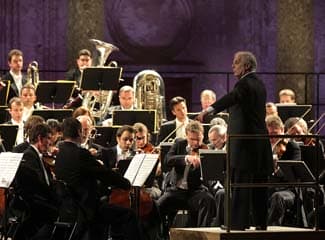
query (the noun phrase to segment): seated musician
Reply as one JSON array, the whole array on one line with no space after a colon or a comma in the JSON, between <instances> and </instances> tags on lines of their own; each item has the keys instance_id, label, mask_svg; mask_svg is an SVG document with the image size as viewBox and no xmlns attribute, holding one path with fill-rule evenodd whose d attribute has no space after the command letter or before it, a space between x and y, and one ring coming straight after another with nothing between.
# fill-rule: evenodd
<instances>
[{"instance_id":1,"label":"seated musician","mask_svg":"<svg viewBox=\"0 0 325 240\"><path fill-rule=\"evenodd\" d=\"M45 123L45 121L43 117L36 115L31 115L24 124L24 129L25 137L24 142L17 145L13 147L12 152L21 153L22 153L29 147L30 143L29 138L30 140L30 132L32 127L36 125L41 123Z\"/></svg>"},{"instance_id":2,"label":"seated musician","mask_svg":"<svg viewBox=\"0 0 325 240\"><path fill-rule=\"evenodd\" d=\"M134 104L135 103L134 90L131 86L128 85L122 86L119 91L119 97L118 95L119 105L109 107L108 114L106 117L106 121L105 119L102 123L103 126L111 126L112 124L112 112L116 110L133 110L135 109Z\"/></svg>"},{"instance_id":3,"label":"seated musician","mask_svg":"<svg viewBox=\"0 0 325 240\"><path fill-rule=\"evenodd\" d=\"M208 136L210 144L208 144L209 149L218 150L226 150L227 132L227 127L223 125L214 125L209 129Z\"/></svg>"},{"instance_id":4,"label":"seated musician","mask_svg":"<svg viewBox=\"0 0 325 240\"><path fill-rule=\"evenodd\" d=\"M22 101L24 106L23 113L23 121L25 121L31 116L33 112L36 107L34 105L36 101L36 92L35 88L33 84L25 84L22 88L20 93L20 97Z\"/></svg>"},{"instance_id":5,"label":"seated musician","mask_svg":"<svg viewBox=\"0 0 325 240\"><path fill-rule=\"evenodd\" d=\"M23 118L23 110L24 106L22 101L21 99L17 97L13 97L9 102L9 111L11 118L6 124L9 124L18 125L18 129L16 141L15 145L17 145L24 142L24 122L22 116Z\"/></svg>"},{"instance_id":6,"label":"seated musician","mask_svg":"<svg viewBox=\"0 0 325 240\"><path fill-rule=\"evenodd\" d=\"M187 110L186 100L182 97L180 96L176 96L170 100L169 106L172 113L175 117L175 119L164 123L161 125L158 136L158 141L157 145L162 142L173 140L176 138L186 138L185 128L186 126L190 121L190 120L187 116L188 111Z\"/></svg>"},{"instance_id":7,"label":"seated musician","mask_svg":"<svg viewBox=\"0 0 325 240\"><path fill-rule=\"evenodd\" d=\"M82 127L82 133L81 146L89 150L92 155L100 158L101 152L102 147L99 145L94 143L93 141L95 136L92 135L93 132L95 128L94 127L92 123L92 121L90 117L86 115L82 115L77 117L77 120L81 123Z\"/></svg>"},{"instance_id":8,"label":"seated musician","mask_svg":"<svg viewBox=\"0 0 325 240\"><path fill-rule=\"evenodd\" d=\"M297 194L294 188L282 187L280 188L276 188L270 189L269 205L268 216L268 225L276 225L280 226L288 223L294 221L294 219L285 219L286 212L293 208L296 200ZM274 161L274 173L271 180L274 182L280 182L283 178L283 174L276 164L277 159L284 160L301 160L301 152L298 144L293 140L281 141L277 138L270 138L272 149L274 149L274 155L276 155ZM271 115L266 118L266 124L268 131L268 135L280 135L284 134L284 126L281 119L275 115Z\"/></svg>"},{"instance_id":9,"label":"seated musician","mask_svg":"<svg viewBox=\"0 0 325 240\"><path fill-rule=\"evenodd\" d=\"M133 127L128 125L124 125L117 130L116 135L117 145L108 149L103 149L102 154L102 161L104 162L105 166L111 169L117 168L118 166L118 162L123 160L130 159L130 156L131 157L135 155L135 151L133 149L134 137L135 135Z\"/></svg>"},{"instance_id":10,"label":"seated musician","mask_svg":"<svg viewBox=\"0 0 325 240\"><path fill-rule=\"evenodd\" d=\"M81 206L85 211L87 222L90 226L90 230L96 228L97 231L90 231L90 239L104 239L104 231L97 230L99 223L109 225L115 230L118 229L123 235L124 239L130 240L143 239L136 216L132 210L114 205L108 204L108 201L100 201L101 196L98 190L97 182L100 181L101 184L106 187L114 186L126 190L130 190L130 182L119 174L102 165L92 156L88 150L80 147L81 141L82 128L81 123L76 119L72 118L68 118L64 120L62 125L64 142L59 145L59 152L56 159L55 173L58 180L62 180L66 182L69 187L74 194L75 200L79 202ZM85 222L77 222L81 224Z\"/></svg>"},{"instance_id":11,"label":"seated musician","mask_svg":"<svg viewBox=\"0 0 325 240\"><path fill-rule=\"evenodd\" d=\"M200 169L200 159L198 155L198 149L206 146L201 143L203 142L204 130L202 124L196 121L192 121L186 125L186 139L177 139L169 151L165 159L165 164L170 170L170 179L166 190L157 202L159 211L163 220L165 216L171 217L168 222L172 223L173 214L175 217L177 210L188 209L190 213L190 221L189 226L196 227L209 227L215 214L215 202L213 197L202 183Z\"/></svg>"},{"instance_id":12,"label":"seated musician","mask_svg":"<svg viewBox=\"0 0 325 240\"><path fill-rule=\"evenodd\" d=\"M43 154L47 152L49 146L51 135L50 128L44 123L39 123L41 124L34 125L29 132L30 145L24 152L23 159L17 172L14 184L15 191L17 194L18 199L15 199L14 209L18 207L18 210L24 211L27 217L21 224L15 239L49 239L52 230L51 227L52 223L56 220L58 213L57 207L58 205L58 200L54 188L52 176L49 169L46 166L43 161ZM22 198L26 204L25 205L17 204ZM20 206L27 206L22 209Z\"/></svg>"},{"instance_id":13,"label":"seated musician","mask_svg":"<svg viewBox=\"0 0 325 240\"><path fill-rule=\"evenodd\" d=\"M154 147L149 141L150 135L147 128L145 124L139 123L134 123L133 127L135 131L135 149L137 153L146 153L150 154L155 152L156 151ZM146 185L148 181L145 184L145 190L149 193L151 198L156 199L160 198L161 192L161 191L159 187L157 179L156 178L151 186ZM156 172L155 172L153 177L157 176L158 177L161 172L160 167L161 169L160 163L160 161L157 165ZM151 177L150 175L149 178Z\"/></svg>"}]
</instances>

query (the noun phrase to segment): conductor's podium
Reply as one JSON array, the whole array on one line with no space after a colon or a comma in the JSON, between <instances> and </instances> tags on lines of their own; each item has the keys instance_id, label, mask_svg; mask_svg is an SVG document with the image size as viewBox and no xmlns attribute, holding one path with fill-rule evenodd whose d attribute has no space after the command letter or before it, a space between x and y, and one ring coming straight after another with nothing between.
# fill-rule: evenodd
<instances>
[{"instance_id":1,"label":"conductor's podium","mask_svg":"<svg viewBox=\"0 0 325 240\"><path fill-rule=\"evenodd\" d=\"M325 231L323 230L316 231L312 229L300 228L287 227L273 226L269 226L266 231L260 230L255 230L255 228L248 229L244 231L232 231L228 232L219 228L215 227L207 228L170 228L170 240L187 240L191 239L200 240L325 240Z\"/></svg>"}]
</instances>

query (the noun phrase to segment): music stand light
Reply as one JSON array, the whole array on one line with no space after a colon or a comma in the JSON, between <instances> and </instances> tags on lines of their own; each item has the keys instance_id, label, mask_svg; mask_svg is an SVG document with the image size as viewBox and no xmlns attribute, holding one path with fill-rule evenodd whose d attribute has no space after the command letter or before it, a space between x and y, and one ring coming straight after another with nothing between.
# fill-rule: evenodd
<instances>
[{"instance_id":1,"label":"music stand light","mask_svg":"<svg viewBox=\"0 0 325 240\"><path fill-rule=\"evenodd\" d=\"M15 144L17 136L18 128L18 126L17 125L7 124L0 124L0 135L4 146L6 151L12 151L13 147Z\"/></svg>"},{"instance_id":2,"label":"music stand light","mask_svg":"<svg viewBox=\"0 0 325 240\"><path fill-rule=\"evenodd\" d=\"M117 90L119 86L119 81L121 77L122 73L122 68L120 67L88 67L83 70L81 81L81 89L84 90Z\"/></svg>"},{"instance_id":3,"label":"music stand light","mask_svg":"<svg viewBox=\"0 0 325 240\"><path fill-rule=\"evenodd\" d=\"M71 96L72 94L73 88L75 84L75 81L59 80L57 81L39 81L39 82L36 89L36 95L39 102L43 104L47 104L51 103L52 104L52 108L55 108L55 105L64 105Z\"/></svg>"}]
</instances>

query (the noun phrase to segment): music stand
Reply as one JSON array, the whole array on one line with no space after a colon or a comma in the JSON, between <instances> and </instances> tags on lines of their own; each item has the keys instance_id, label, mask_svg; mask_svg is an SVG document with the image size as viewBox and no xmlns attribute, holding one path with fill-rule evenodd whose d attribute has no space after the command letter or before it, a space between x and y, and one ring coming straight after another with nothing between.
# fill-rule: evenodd
<instances>
[{"instance_id":1,"label":"music stand","mask_svg":"<svg viewBox=\"0 0 325 240\"><path fill-rule=\"evenodd\" d=\"M117 170L123 177L128 168L130 164L133 157L128 157L128 158L118 161L117 168Z\"/></svg>"},{"instance_id":2,"label":"music stand","mask_svg":"<svg viewBox=\"0 0 325 240\"><path fill-rule=\"evenodd\" d=\"M163 142L159 144L160 148L160 156L161 166L162 172L164 172L165 173L169 171L169 170L165 164L165 159L168 152L173 144L172 142Z\"/></svg>"},{"instance_id":3,"label":"music stand","mask_svg":"<svg viewBox=\"0 0 325 240\"><path fill-rule=\"evenodd\" d=\"M36 94L37 98L40 103L45 104L51 103L53 108L57 105L64 105L71 96L75 83L74 81L60 80L56 81L39 81L39 82L36 89Z\"/></svg>"},{"instance_id":4,"label":"music stand","mask_svg":"<svg viewBox=\"0 0 325 240\"><path fill-rule=\"evenodd\" d=\"M310 170L304 161L298 161L284 160L280 160L279 159L278 164L280 168L284 174L284 180L288 182L315 182L315 178Z\"/></svg>"},{"instance_id":5,"label":"music stand","mask_svg":"<svg viewBox=\"0 0 325 240\"><path fill-rule=\"evenodd\" d=\"M8 107L6 106L0 106L0 124L9 121L10 117L10 115L8 111Z\"/></svg>"},{"instance_id":6,"label":"music stand","mask_svg":"<svg viewBox=\"0 0 325 240\"><path fill-rule=\"evenodd\" d=\"M303 105L285 104L276 104L278 114L282 121L285 122L288 118L293 117L297 117L299 118L305 114L308 110L312 108L312 105ZM310 112L302 119L306 120L306 122L310 121L312 119L311 112Z\"/></svg>"},{"instance_id":7,"label":"music stand","mask_svg":"<svg viewBox=\"0 0 325 240\"><path fill-rule=\"evenodd\" d=\"M95 144L98 144L104 147L111 147L116 145L117 144L116 137L116 133L119 127L112 127L96 126L97 133L95 138L94 141Z\"/></svg>"},{"instance_id":8,"label":"music stand","mask_svg":"<svg viewBox=\"0 0 325 240\"><path fill-rule=\"evenodd\" d=\"M51 119L56 119L61 122L66 118L71 117L72 115L73 110L71 109L38 109L33 111L32 115L37 115L42 117L46 120Z\"/></svg>"},{"instance_id":9,"label":"music stand","mask_svg":"<svg viewBox=\"0 0 325 240\"><path fill-rule=\"evenodd\" d=\"M316 171L316 164L317 159L319 162L318 167L318 173L320 174L325 167L325 161L321 146L320 144L317 149L317 146L306 146L302 145L300 146L301 154L301 160L305 162L313 174L315 175ZM318 157L317 155L318 152Z\"/></svg>"},{"instance_id":10,"label":"music stand","mask_svg":"<svg viewBox=\"0 0 325 240\"><path fill-rule=\"evenodd\" d=\"M199 149L199 154L201 162L201 178L205 184L207 184L212 181L218 181L223 182L225 177L226 165L226 161L227 155L226 151L222 150L221 150Z\"/></svg>"},{"instance_id":11,"label":"music stand","mask_svg":"<svg viewBox=\"0 0 325 240\"><path fill-rule=\"evenodd\" d=\"M7 106L8 97L10 88L10 81L6 80L1 81L6 85L1 88L3 89L0 89L0 106Z\"/></svg>"},{"instance_id":12,"label":"music stand","mask_svg":"<svg viewBox=\"0 0 325 240\"><path fill-rule=\"evenodd\" d=\"M112 112L112 119L113 125L117 126L128 125L132 125L137 122L141 122L141 123L145 124L150 132L154 132L157 130L156 115L156 110L116 110Z\"/></svg>"},{"instance_id":13,"label":"music stand","mask_svg":"<svg viewBox=\"0 0 325 240\"><path fill-rule=\"evenodd\" d=\"M218 117L221 118L228 124L229 120L229 114L227 113L220 112L218 113L212 113L205 115L203 119L203 123L208 124L210 124L211 120ZM194 112L190 113L187 113L188 118L193 120L199 115L199 111L198 113Z\"/></svg>"},{"instance_id":14,"label":"music stand","mask_svg":"<svg viewBox=\"0 0 325 240\"><path fill-rule=\"evenodd\" d=\"M83 70L83 71L81 79L81 89L84 90L117 90L119 86L119 81L121 77L122 72L122 68L120 67L88 67Z\"/></svg>"},{"instance_id":15,"label":"music stand","mask_svg":"<svg viewBox=\"0 0 325 240\"><path fill-rule=\"evenodd\" d=\"M2 142L4 146L6 151L12 151L13 147L15 144L17 136L18 128L18 126L17 125L7 124L0 124L0 134L3 141L4 142Z\"/></svg>"}]
</instances>

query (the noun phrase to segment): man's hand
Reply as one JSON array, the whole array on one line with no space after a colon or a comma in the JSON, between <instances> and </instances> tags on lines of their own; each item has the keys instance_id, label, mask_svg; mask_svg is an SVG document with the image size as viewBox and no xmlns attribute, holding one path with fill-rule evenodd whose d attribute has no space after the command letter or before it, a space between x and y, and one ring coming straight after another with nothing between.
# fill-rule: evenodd
<instances>
[{"instance_id":1,"label":"man's hand","mask_svg":"<svg viewBox=\"0 0 325 240\"><path fill-rule=\"evenodd\" d=\"M200 157L197 155L188 155L186 156L186 160L189 164L193 165L194 168L198 168L200 165Z\"/></svg>"},{"instance_id":2,"label":"man's hand","mask_svg":"<svg viewBox=\"0 0 325 240\"><path fill-rule=\"evenodd\" d=\"M195 119L198 121L203 122L203 119L204 117L207 113L207 111L204 111L200 112L200 114L198 116L197 115Z\"/></svg>"}]
</instances>

